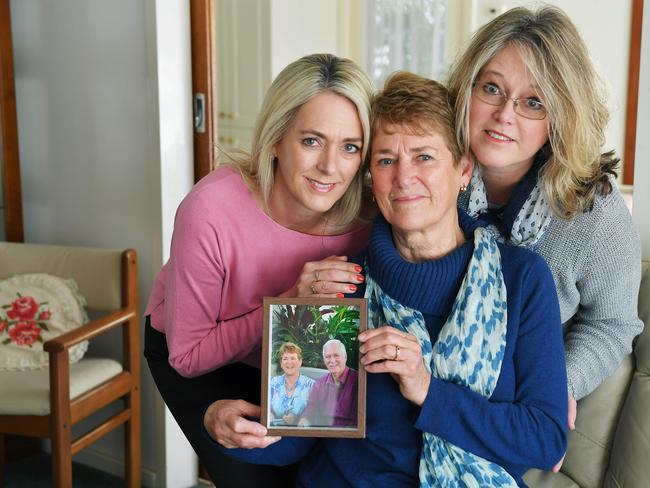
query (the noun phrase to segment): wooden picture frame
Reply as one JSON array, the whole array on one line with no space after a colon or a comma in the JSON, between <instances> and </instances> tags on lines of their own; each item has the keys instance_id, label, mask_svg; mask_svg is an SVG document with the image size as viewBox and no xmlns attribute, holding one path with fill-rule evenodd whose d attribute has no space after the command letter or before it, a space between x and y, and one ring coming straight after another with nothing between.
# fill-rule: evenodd
<instances>
[{"instance_id":1,"label":"wooden picture frame","mask_svg":"<svg viewBox=\"0 0 650 488\"><path fill-rule=\"evenodd\" d=\"M269 435L313 437L331 437L364 438L366 429L366 373L360 362L358 334L367 328L367 301L362 298L267 298L263 302L263 313L261 422L268 430ZM294 377L299 367L298 380L292 385L285 381L287 373ZM346 357L341 364L343 351ZM284 353L279 356L282 346ZM327 362L323 357L327 352Z\"/></svg>"}]
</instances>

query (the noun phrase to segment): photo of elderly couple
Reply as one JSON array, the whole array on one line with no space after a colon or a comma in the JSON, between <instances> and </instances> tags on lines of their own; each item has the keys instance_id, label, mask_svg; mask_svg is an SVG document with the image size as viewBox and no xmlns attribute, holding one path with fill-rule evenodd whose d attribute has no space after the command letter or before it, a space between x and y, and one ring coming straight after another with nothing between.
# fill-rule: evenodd
<instances>
[{"instance_id":1,"label":"photo of elderly couple","mask_svg":"<svg viewBox=\"0 0 650 488\"><path fill-rule=\"evenodd\" d=\"M324 435L336 435L342 429L344 435L363 435L363 408L366 404L360 396L358 334L365 329L365 304L364 300L346 299L331 300L317 299L294 300L269 300L265 307L268 319L265 323L265 336L270 346L265 349L266 373L263 387L266 392L266 424L270 429L281 428L284 435L318 435L325 428Z\"/></svg>"}]
</instances>

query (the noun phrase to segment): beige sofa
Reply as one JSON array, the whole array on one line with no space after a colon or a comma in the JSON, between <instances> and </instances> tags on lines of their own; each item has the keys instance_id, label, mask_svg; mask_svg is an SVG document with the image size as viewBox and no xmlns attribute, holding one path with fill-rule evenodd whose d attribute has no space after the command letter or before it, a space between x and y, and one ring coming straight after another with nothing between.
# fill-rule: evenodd
<instances>
[{"instance_id":1,"label":"beige sofa","mask_svg":"<svg viewBox=\"0 0 650 488\"><path fill-rule=\"evenodd\" d=\"M598 487L615 488L650 488L650 326L650 262L644 262L642 281L639 296L639 315L646 325L644 332L636 340L633 354L629 356L612 376L590 395L579 402L576 430L570 433L567 454L560 473L554 474L531 470L525 476L526 483L532 488L594 488Z\"/></svg>"}]
</instances>

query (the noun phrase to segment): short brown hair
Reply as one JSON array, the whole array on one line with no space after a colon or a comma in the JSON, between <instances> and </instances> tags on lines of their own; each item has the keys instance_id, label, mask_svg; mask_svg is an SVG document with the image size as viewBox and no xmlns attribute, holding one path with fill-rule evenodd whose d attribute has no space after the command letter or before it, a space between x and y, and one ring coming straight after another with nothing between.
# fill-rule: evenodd
<instances>
[{"instance_id":1,"label":"short brown hair","mask_svg":"<svg viewBox=\"0 0 650 488\"><path fill-rule=\"evenodd\" d=\"M398 125L407 127L417 134L421 135L431 130L438 131L444 138L448 148L452 154L455 167L459 162L462 154L456 138L455 123L455 115L450 104L448 92L444 85L438 82L410 72L402 71L396 71L387 78L382 91L374 96L371 103L371 130L374 135L384 125Z\"/></svg>"},{"instance_id":2,"label":"short brown hair","mask_svg":"<svg viewBox=\"0 0 650 488\"><path fill-rule=\"evenodd\" d=\"M290 354L294 353L298 355L298 359L302 360L302 351L300 347L294 343L290 342L284 342L280 347L278 351L278 361L281 362L283 355L288 353Z\"/></svg>"}]
</instances>

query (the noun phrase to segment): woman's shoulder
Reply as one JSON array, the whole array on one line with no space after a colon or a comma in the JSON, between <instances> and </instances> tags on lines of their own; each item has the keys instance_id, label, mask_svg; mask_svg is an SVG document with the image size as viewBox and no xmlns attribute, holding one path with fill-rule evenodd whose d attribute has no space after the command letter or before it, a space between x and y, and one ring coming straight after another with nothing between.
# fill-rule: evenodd
<instances>
[{"instance_id":1,"label":"woman's shoulder","mask_svg":"<svg viewBox=\"0 0 650 488\"><path fill-rule=\"evenodd\" d=\"M188 195L197 196L207 196L224 200L238 194L249 193L248 188L245 183L241 174L235 168L225 165L217 167L197 182Z\"/></svg>"},{"instance_id":2,"label":"woman's shoulder","mask_svg":"<svg viewBox=\"0 0 650 488\"><path fill-rule=\"evenodd\" d=\"M509 283L519 283L532 280L550 281L553 283L552 275L548 265L544 259L540 255L533 251L523 247L502 243L498 244L501 255L502 268L507 287Z\"/></svg>"},{"instance_id":3,"label":"woman's shoulder","mask_svg":"<svg viewBox=\"0 0 650 488\"><path fill-rule=\"evenodd\" d=\"M597 192L592 207L576 217L581 218L618 218L622 216L628 217L631 222L631 216L630 211L616 182L612 180L610 191L605 195L602 191Z\"/></svg>"},{"instance_id":4,"label":"woman's shoulder","mask_svg":"<svg viewBox=\"0 0 650 488\"><path fill-rule=\"evenodd\" d=\"M240 174L236 169L226 166L219 166L204 177L195 185L182 201L179 207L179 212L189 212L207 217L214 212L227 215L230 208L236 208L238 214L247 210L254 210L256 206L251 193Z\"/></svg>"},{"instance_id":5,"label":"woman's shoulder","mask_svg":"<svg viewBox=\"0 0 650 488\"><path fill-rule=\"evenodd\" d=\"M501 245L503 279L507 293L509 314L514 313L513 317L521 317L525 309L546 314L547 320L542 322L552 328L560 330L559 323L561 323L559 305L555 282L551 271L545 260L539 255L527 249L510 245ZM532 321L529 325L538 322Z\"/></svg>"},{"instance_id":6,"label":"woman's shoulder","mask_svg":"<svg viewBox=\"0 0 650 488\"><path fill-rule=\"evenodd\" d=\"M568 220L554 218L545 235L541 247L556 247L582 249L595 246L608 248L612 246L623 249L640 242L639 236L628 207L621 193L616 184L613 181L611 191L605 196L601 192L597 193L592 207Z\"/></svg>"},{"instance_id":7,"label":"woman's shoulder","mask_svg":"<svg viewBox=\"0 0 650 488\"><path fill-rule=\"evenodd\" d=\"M507 243L498 243L499 250L501 254L502 260L507 262L509 261L517 263L520 266L536 266L539 262L544 263L544 260L535 252L527 248Z\"/></svg>"}]
</instances>

